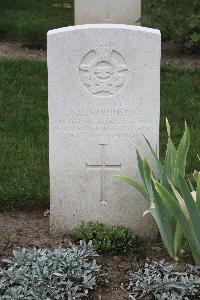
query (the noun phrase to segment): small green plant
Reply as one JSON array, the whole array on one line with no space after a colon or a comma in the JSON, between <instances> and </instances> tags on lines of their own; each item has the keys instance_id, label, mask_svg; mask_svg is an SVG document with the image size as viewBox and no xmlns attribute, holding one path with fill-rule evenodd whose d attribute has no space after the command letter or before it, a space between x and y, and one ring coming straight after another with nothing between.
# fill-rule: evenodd
<instances>
[{"instance_id":1,"label":"small green plant","mask_svg":"<svg viewBox=\"0 0 200 300\"><path fill-rule=\"evenodd\" d=\"M145 265L136 272L130 273L129 279L130 283L128 289L130 292L132 299L144 299L145 296L154 296L156 300L185 300L194 299L194 297L200 297L200 267L196 267L188 265L184 272L177 272L176 266L168 263L163 260L159 262L155 262L147 261Z\"/></svg>"},{"instance_id":2,"label":"small green plant","mask_svg":"<svg viewBox=\"0 0 200 300\"><path fill-rule=\"evenodd\" d=\"M137 248L137 243L136 238L127 228L110 226L104 224L98 223L89 222L89 223L80 227L76 229L71 233L72 237L75 241L84 240L87 242L92 240L93 244L95 250L99 252L125 253L131 251L135 251Z\"/></svg>"},{"instance_id":3,"label":"small green plant","mask_svg":"<svg viewBox=\"0 0 200 300\"><path fill-rule=\"evenodd\" d=\"M32 300L56 299L63 300L69 300L80 299L87 296L89 290L93 289L95 287L97 278L100 273L100 268L94 259L94 255L91 242L87 244L85 242L81 241L79 246L73 246L68 249L57 249L53 251L49 250L36 249L28 250L24 249L16 251L13 251L13 258L4 260L6 267L0 270L0 300L17 300L21 299Z\"/></svg>"},{"instance_id":4,"label":"small green plant","mask_svg":"<svg viewBox=\"0 0 200 300\"><path fill-rule=\"evenodd\" d=\"M148 202L150 207L148 212L150 212L157 224L164 244L169 254L173 259L178 260L178 254L182 244L183 236L182 228L174 215L168 208L167 204L162 199L155 186L155 180L158 182L172 195L174 194L171 184L172 183L176 188L179 187L179 174L183 177L185 176L186 161L190 143L190 134L187 126L185 123L185 131L177 149L172 141L170 134L170 126L167 120L166 122L168 135L168 140L165 158L163 162L160 161L158 156L146 138L146 142L155 160L157 168L157 172L150 168L150 166L146 159L142 159L141 154L137 151L138 168L144 185L143 185L128 177L119 177L123 180L131 185L144 195Z\"/></svg>"}]
</instances>

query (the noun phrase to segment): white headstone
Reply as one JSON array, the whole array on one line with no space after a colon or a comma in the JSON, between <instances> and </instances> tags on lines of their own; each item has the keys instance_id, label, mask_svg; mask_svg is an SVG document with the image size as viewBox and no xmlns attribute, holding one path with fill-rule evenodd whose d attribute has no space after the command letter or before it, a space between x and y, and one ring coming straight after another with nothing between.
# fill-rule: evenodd
<instances>
[{"instance_id":1,"label":"white headstone","mask_svg":"<svg viewBox=\"0 0 200 300\"><path fill-rule=\"evenodd\" d=\"M106 23L123 24L127 24L131 25L140 23L141 13L141 0L75 0L75 25L86 24Z\"/></svg>"},{"instance_id":2,"label":"white headstone","mask_svg":"<svg viewBox=\"0 0 200 300\"><path fill-rule=\"evenodd\" d=\"M137 192L126 184L118 179L118 175L123 175L140 178L137 166L136 153L136 147L151 161L153 160L144 141L143 134L147 137L154 147L158 147L159 139L160 93L160 55L161 47L160 34L158 30L126 25L83 25L53 30L48 33L48 62L49 84L50 179L51 205L51 230L63 232L70 230L88 221L97 221L115 225L123 225L132 229L142 237L146 236L153 237L157 231L150 216L143 217L143 213L148 207L146 200Z\"/></svg>"}]
</instances>

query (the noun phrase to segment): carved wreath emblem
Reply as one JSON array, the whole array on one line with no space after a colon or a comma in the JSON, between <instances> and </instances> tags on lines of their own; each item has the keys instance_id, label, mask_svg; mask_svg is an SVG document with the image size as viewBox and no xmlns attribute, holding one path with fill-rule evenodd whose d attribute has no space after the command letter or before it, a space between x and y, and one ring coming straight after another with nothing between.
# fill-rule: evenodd
<instances>
[{"instance_id":1,"label":"carved wreath emblem","mask_svg":"<svg viewBox=\"0 0 200 300\"><path fill-rule=\"evenodd\" d=\"M86 54L81 63L79 68L81 80L85 87L93 94L100 96L109 96L117 94L121 89L123 87L127 77L128 69L127 63L120 53L114 50L109 46L99 46L97 49L93 50Z\"/></svg>"}]
</instances>

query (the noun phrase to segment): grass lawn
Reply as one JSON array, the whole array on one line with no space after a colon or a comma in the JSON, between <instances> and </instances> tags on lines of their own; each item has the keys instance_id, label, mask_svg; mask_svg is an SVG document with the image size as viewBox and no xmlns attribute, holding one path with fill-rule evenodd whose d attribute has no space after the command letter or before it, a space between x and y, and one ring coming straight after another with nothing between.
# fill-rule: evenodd
<instances>
[{"instance_id":1,"label":"grass lawn","mask_svg":"<svg viewBox=\"0 0 200 300\"><path fill-rule=\"evenodd\" d=\"M1 60L0 63L0 170L0 197L1 209L9 209L13 207L38 207L48 205L49 201L48 149L48 123L47 100L47 68L45 62L30 61L22 60L18 61L8 60ZM200 111L199 107L200 81L200 69L195 70L172 66L162 67L161 84L161 153L163 156L166 139L165 121L166 115L172 126L173 135L176 140L179 140L184 127L184 120L187 120L189 126L192 134L192 144L189 157L188 166L188 174L198 167L198 161L195 154L200 153Z\"/></svg>"},{"instance_id":2,"label":"grass lawn","mask_svg":"<svg viewBox=\"0 0 200 300\"><path fill-rule=\"evenodd\" d=\"M32 200L40 206L48 202L49 196L48 159L48 130L47 97L47 69L45 63L29 61L5 61L0 62L0 161L0 199L2 206L7 205L15 206L15 204L25 204L23 200L29 200L32 205ZM3 200L10 200L8 202Z\"/></svg>"},{"instance_id":3,"label":"grass lawn","mask_svg":"<svg viewBox=\"0 0 200 300\"><path fill-rule=\"evenodd\" d=\"M24 42L24 43L29 46L46 48L46 35L48 30L69 25L73 25L74 21L73 0L0 0L0 37L7 37ZM65 8L62 4L68 4L72 5L72 8Z\"/></svg>"}]
</instances>

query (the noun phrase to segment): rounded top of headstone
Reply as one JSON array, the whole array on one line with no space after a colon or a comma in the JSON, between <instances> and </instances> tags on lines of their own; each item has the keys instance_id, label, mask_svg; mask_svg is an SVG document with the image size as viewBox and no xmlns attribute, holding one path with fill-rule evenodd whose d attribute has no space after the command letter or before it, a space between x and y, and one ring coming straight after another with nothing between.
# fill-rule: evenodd
<instances>
[{"instance_id":1,"label":"rounded top of headstone","mask_svg":"<svg viewBox=\"0 0 200 300\"><path fill-rule=\"evenodd\" d=\"M116 24L87 24L83 25L80 25L64 27L48 31L47 35L51 35L60 33L76 31L88 29L118 29L131 30L137 32L144 32L153 34L157 35L161 35L160 30L156 29L149 28L145 27L132 25Z\"/></svg>"}]
</instances>

